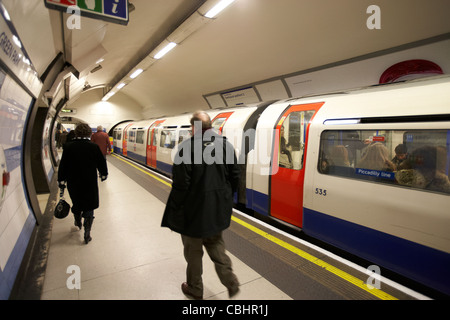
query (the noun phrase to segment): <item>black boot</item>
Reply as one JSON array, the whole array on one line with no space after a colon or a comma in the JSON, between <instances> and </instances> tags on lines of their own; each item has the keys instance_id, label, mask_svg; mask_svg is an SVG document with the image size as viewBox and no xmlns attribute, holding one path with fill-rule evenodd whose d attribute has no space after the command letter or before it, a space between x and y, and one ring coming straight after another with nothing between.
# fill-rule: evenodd
<instances>
[{"instance_id":1,"label":"black boot","mask_svg":"<svg viewBox=\"0 0 450 320\"><path fill-rule=\"evenodd\" d=\"M88 218L84 218L84 230L85 228L84 237L85 243L88 244L92 239L92 237L90 235L91 228L93 223L94 217L86 217Z\"/></svg>"},{"instance_id":2,"label":"black boot","mask_svg":"<svg viewBox=\"0 0 450 320\"><path fill-rule=\"evenodd\" d=\"M80 214L75 214L74 212L74 225L77 227L81 230L82 228L82 216L81 212Z\"/></svg>"}]
</instances>

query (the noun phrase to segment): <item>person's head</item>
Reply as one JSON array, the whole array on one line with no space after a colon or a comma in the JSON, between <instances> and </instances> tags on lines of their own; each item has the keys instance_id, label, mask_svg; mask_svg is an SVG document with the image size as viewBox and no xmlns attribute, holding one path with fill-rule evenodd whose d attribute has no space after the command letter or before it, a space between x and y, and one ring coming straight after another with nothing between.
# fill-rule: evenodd
<instances>
[{"instance_id":1,"label":"person's head","mask_svg":"<svg viewBox=\"0 0 450 320\"><path fill-rule=\"evenodd\" d=\"M399 144L395 149L396 157L400 160L405 160L407 156L407 150L405 145L403 144Z\"/></svg>"},{"instance_id":2,"label":"person's head","mask_svg":"<svg viewBox=\"0 0 450 320\"><path fill-rule=\"evenodd\" d=\"M88 138L91 136L92 132L92 131L89 125L84 123L80 123L75 129L75 133L76 137L84 138Z\"/></svg>"},{"instance_id":3,"label":"person's head","mask_svg":"<svg viewBox=\"0 0 450 320\"><path fill-rule=\"evenodd\" d=\"M102 132L103 131L103 127L100 125L98 126L97 127L97 132Z\"/></svg>"},{"instance_id":4,"label":"person's head","mask_svg":"<svg viewBox=\"0 0 450 320\"><path fill-rule=\"evenodd\" d=\"M196 111L192 116L191 120L190 121L194 135L195 133L195 126L196 122L201 122L201 125L202 131L205 131L211 128L211 119L209 115L206 112L202 111ZM198 123L197 126L198 127L199 127Z\"/></svg>"}]
</instances>

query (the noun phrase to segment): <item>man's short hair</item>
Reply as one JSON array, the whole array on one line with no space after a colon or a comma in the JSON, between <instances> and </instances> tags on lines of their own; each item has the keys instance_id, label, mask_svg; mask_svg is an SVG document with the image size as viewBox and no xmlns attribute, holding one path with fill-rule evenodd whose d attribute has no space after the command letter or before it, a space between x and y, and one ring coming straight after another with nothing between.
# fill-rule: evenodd
<instances>
[{"instance_id":1,"label":"man's short hair","mask_svg":"<svg viewBox=\"0 0 450 320\"><path fill-rule=\"evenodd\" d=\"M396 146L395 151L396 154L405 154L407 153L407 149L405 145L404 144L400 144Z\"/></svg>"},{"instance_id":2,"label":"man's short hair","mask_svg":"<svg viewBox=\"0 0 450 320\"><path fill-rule=\"evenodd\" d=\"M211 119L209 115L206 112L202 111L196 111L192 116L190 122L193 127L195 122L200 121L202 122L202 129L205 130L210 129L211 127Z\"/></svg>"}]
</instances>

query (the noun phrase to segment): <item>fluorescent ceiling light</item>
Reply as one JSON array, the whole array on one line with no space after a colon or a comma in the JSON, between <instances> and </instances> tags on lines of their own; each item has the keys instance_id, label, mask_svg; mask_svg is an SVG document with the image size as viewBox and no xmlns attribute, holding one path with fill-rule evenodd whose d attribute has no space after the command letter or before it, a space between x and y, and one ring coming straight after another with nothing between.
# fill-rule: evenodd
<instances>
[{"instance_id":1,"label":"fluorescent ceiling light","mask_svg":"<svg viewBox=\"0 0 450 320\"><path fill-rule=\"evenodd\" d=\"M22 48L22 45L19 39L16 35L13 35L12 38L15 44L20 48Z\"/></svg>"},{"instance_id":2,"label":"fluorescent ceiling light","mask_svg":"<svg viewBox=\"0 0 450 320\"><path fill-rule=\"evenodd\" d=\"M219 3L206 13L205 17L209 18L213 18L223 10L231 4L235 0L223 0L219 2Z\"/></svg>"},{"instance_id":3,"label":"fluorescent ceiling light","mask_svg":"<svg viewBox=\"0 0 450 320\"><path fill-rule=\"evenodd\" d=\"M7 21L11 21L8 11L6 9L2 3L1 6L4 14L4 16Z\"/></svg>"},{"instance_id":4,"label":"fluorescent ceiling light","mask_svg":"<svg viewBox=\"0 0 450 320\"><path fill-rule=\"evenodd\" d=\"M127 84L124 83L122 83L118 85L117 88L118 89L120 90L121 89Z\"/></svg>"},{"instance_id":5,"label":"fluorescent ceiling light","mask_svg":"<svg viewBox=\"0 0 450 320\"><path fill-rule=\"evenodd\" d=\"M130 78L134 79L140 75L143 71L143 69L137 69L135 72L130 75Z\"/></svg>"},{"instance_id":6,"label":"fluorescent ceiling light","mask_svg":"<svg viewBox=\"0 0 450 320\"><path fill-rule=\"evenodd\" d=\"M104 100L104 102L108 100L113 96L114 96L116 92L112 91L109 92L109 93L105 95L102 99L103 102Z\"/></svg>"},{"instance_id":7,"label":"fluorescent ceiling light","mask_svg":"<svg viewBox=\"0 0 450 320\"><path fill-rule=\"evenodd\" d=\"M173 42L171 42L166 46L153 57L156 59L160 59L166 54L174 48L177 44Z\"/></svg>"}]
</instances>

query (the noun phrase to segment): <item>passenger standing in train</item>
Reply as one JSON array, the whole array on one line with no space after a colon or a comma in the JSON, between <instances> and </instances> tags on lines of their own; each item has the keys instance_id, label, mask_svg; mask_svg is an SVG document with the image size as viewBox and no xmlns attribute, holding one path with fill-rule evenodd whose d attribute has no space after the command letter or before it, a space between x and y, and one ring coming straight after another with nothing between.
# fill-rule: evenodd
<instances>
[{"instance_id":1,"label":"passenger standing in train","mask_svg":"<svg viewBox=\"0 0 450 320\"><path fill-rule=\"evenodd\" d=\"M97 125L97 132L92 135L91 140L91 141L95 143L99 146L101 151L106 159L106 155L111 153L111 146L108 134L104 132L103 133L103 128L100 124L98 127Z\"/></svg>"},{"instance_id":2,"label":"passenger standing in train","mask_svg":"<svg viewBox=\"0 0 450 320\"><path fill-rule=\"evenodd\" d=\"M232 269L231 260L226 253L222 232L230 226L233 203L233 194L237 191L239 180L239 169L233 147L224 137L214 132L211 128L211 118L204 112L200 111L193 114L191 121L193 136L181 144L174 161L172 190L167 203L162 222L162 227L167 227L176 232L180 233L184 247L184 256L187 262L187 281L181 284L182 292L186 295L198 299L203 299L202 265L203 245L214 264L221 282L228 290L229 296L232 297L239 292L239 282Z\"/></svg>"},{"instance_id":3,"label":"passenger standing in train","mask_svg":"<svg viewBox=\"0 0 450 320\"><path fill-rule=\"evenodd\" d=\"M86 244L92 240L90 233L94 218L94 210L99 207L99 197L97 171L99 171L101 176L101 181L106 180L108 173L106 160L103 155L98 146L90 141L92 131L88 124L81 124L76 127L75 132L76 137L72 142L66 143L58 170L58 181L60 188L65 188L66 184L72 201L72 210L75 220L75 224L81 231L82 225L82 218L84 218L83 226L85 230L84 239Z\"/></svg>"}]
</instances>

